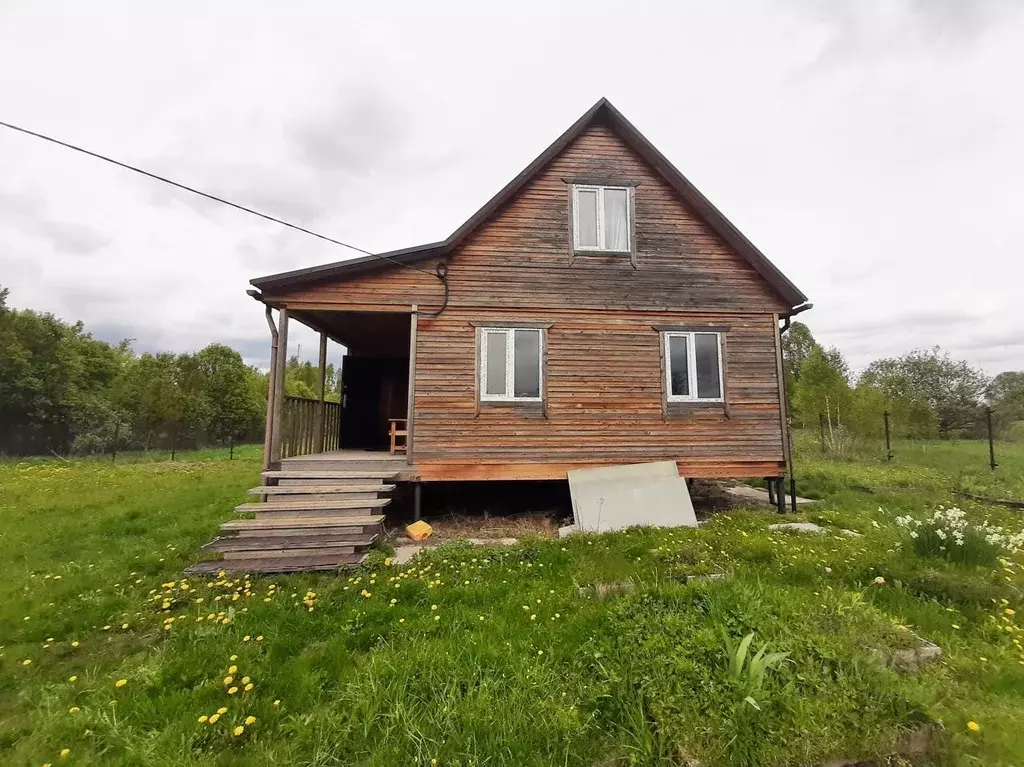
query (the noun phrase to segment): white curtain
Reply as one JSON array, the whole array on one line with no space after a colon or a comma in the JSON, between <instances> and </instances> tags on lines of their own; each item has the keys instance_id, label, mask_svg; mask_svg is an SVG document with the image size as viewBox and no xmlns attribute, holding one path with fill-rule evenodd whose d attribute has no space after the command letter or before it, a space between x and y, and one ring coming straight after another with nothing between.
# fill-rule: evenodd
<instances>
[{"instance_id":1,"label":"white curtain","mask_svg":"<svg viewBox=\"0 0 1024 767\"><path fill-rule=\"evenodd\" d=\"M604 189L604 213L605 249L617 251L629 251L628 201L628 191L623 189Z\"/></svg>"}]
</instances>

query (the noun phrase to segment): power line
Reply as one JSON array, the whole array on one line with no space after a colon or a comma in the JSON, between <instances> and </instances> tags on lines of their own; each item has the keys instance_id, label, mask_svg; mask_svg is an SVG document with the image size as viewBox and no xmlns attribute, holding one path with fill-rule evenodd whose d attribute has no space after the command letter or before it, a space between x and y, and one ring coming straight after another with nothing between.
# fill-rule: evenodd
<instances>
[{"instance_id":1,"label":"power line","mask_svg":"<svg viewBox=\"0 0 1024 767\"><path fill-rule=\"evenodd\" d=\"M194 188L140 168L70 143L6 122L0 121L1 126L60 146L112 164L216 202L223 204L264 219L372 257L383 259L396 265L411 269L433 276L432 272L400 262L385 255L372 253L363 249L242 205Z\"/></svg>"}]
</instances>

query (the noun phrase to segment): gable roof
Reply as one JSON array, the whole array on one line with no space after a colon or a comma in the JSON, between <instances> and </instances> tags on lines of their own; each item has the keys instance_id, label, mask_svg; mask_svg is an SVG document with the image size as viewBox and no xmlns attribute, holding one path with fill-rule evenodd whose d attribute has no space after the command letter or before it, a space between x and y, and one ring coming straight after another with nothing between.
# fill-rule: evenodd
<instances>
[{"instance_id":1,"label":"gable roof","mask_svg":"<svg viewBox=\"0 0 1024 767\"><path fill-rule=\"evenodd\" d=\"M363 272L395 266L395 262L408 265L451 253L532 180L535 175L566 148L593 123L602 119L681 196L685 203L757 271L789 305L794 307L807 301L807 297L755 246L644 136L605 98L601 98L521 172L445 240L424 245L251 279L252 285L262 290L290 288L329 278L344 278Z\"/></svg>"}]
</instances>

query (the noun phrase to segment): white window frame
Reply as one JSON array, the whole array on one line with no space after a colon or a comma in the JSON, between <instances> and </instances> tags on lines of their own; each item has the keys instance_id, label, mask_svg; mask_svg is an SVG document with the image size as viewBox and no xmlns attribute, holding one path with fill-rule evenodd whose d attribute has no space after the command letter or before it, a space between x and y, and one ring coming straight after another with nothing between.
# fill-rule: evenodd
<instances>
[{"instance_id":1,"label":"white window frame","mask_svg":"<svg viewBox=\"0 0 1024 767\"><path fill-rule=\"evenodd\" d=\"M631 186L622 186L581 184L572 186L573 220L573 241L574 251L583 252L631 253L633 233L632 228L633 191ZM627 220L626 224L627 240L625 249L610 249L605 247L604 206L604 192L609 189L622 191L626 193L627 201L626 210ZM597 193L597 209L596 213L597 227L597 247L580 245L579 230L579 191L592 191Z\"/></svg>"},{"instance_id":2,"label":"white window frame","mask_svg":"<svg viewBox=\"0 0 1024 767\"><path fill-rule=\"evenodd\" d=\"M542 402L544 394L544 385L545 333L543 328L529 327L510 327L490 326L478 328L478 358L479 396L481 402ZM534 332L539 334L538 397L514 397L515 353L514 334L521 331L526 332ZM487 394L487 351L488 338L490 333L503 333L506 337L506 357L505 394Z\"/></svg>"},{"instance_id":3,"label":"white window frame","mask_svg":"<svg viewBox=\"0 0 1024 767\"><path fill-rule=\"evenodd\" d=\"M664 358L666 395L669 402L697 402L720 403L724 402L724 362L722 358L722 333L718 331L704 330L692 331L663 331L663 352ZM716 398L698 397L697 380L696 349L695 335L714 335L717 341L719 388L720 396ZM676 395L672 393L672 379L670 341L671 337L687 337L687 366L689 395Z\"/></svg>"}]
</instances>

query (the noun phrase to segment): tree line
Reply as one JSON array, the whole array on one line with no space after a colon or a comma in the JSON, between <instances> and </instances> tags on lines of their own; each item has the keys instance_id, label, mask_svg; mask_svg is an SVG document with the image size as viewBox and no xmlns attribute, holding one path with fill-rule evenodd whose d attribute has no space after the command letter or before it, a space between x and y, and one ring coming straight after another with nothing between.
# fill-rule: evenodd
<instances>
[{"instance_id":1,"label":"tree line","mask_svg":"<svg viewBox=\"0 0 1024 767\"><path fill-rule=\"evenodd\" d=\"M787 377L790 413L795 427L821 430L826 446L834 452L846 452L857 439L881 439L884 435L884 413L888 413L892 437L916 439L985 438L990 409L995 435L1002 440L1024 441L1024 371L1004 371L991 378L964 360L957 360L937 346L929 349L916 349L897 357L879 359L869 364L858 376L852 373L839 348L820 346L804 323L794 322L784 337L784 364Z\"/></svg>"},{"instance_id":2,"label":"tree line","mask_svg":"<svg viewBox=\"0 0 1024 767\"><path fill-rule=\"evenodd\" d=\"M246 365L238 352L222 344L212 344L195 353L135 353L127 340L114 345L91 337L81 322L67 323L51 314L8 307L8 291L0 286L0 455L87 454L114 450L195 448L261 441L265 424L268 376L257 368ZM293 357L287 362L286 395L316 399L319 392L318 367ZM327 366L327 400L339 401L340 370Z\"/></svg>"}]
</instances>

